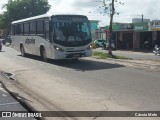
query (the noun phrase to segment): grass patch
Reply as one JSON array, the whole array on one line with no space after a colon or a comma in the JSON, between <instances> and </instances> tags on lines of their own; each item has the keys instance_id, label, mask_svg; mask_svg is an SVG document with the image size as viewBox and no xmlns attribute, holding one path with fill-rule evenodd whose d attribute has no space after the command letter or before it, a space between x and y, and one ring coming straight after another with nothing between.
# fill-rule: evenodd
<instances>
[{"instance_id":1,"label":"grass patch","mask_svg":"<svg viewBox=\"0 0 160 120\"><path fill-rule=\"evenodd\" d=\"M100 59L105 59L110 58L110 55L106 53L94 51L92 52L92 56L97 58Z\"/></svg>"},{"instance_id":2,"label":"grass patch","mask_svg":"<svg viewBox=\"0 0 160 120\"><path fill-rule=\"evenodd\" d=\"M94 50L92 54L93 56L94 57L98 59L105 59L109 58L118 59L128 60L132 60L133 59L122 56L112 55L112 56L107 53L95 51Z\"/></svg>"}]
</instances>

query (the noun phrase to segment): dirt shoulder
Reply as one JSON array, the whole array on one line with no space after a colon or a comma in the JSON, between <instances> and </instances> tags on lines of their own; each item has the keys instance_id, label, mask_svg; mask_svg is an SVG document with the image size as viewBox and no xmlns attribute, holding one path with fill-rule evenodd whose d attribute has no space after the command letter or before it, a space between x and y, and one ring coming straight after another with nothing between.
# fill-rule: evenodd
<instances>
[{"instance_id":1,"label":"dirt shoulder","mask_svg":"<svg viewBox=\"0 0 160 120\"><path fill-rule=\"evenodd\" d=\"M117 56L121 56L123 58L123 57L125 58L126 56L126 59L117 59L113 58L107 57L103 59L99 54L99 56L93 55L94 56L90 59L92 59L105 62L114 64L118 64L126 66L135 67L141 69L145 69L151 71L160 71L160 61L159 56L155 57L154 55L153 57L151 53L149 53L145 54L147 53L128 51L129 52L125 51L114 51L114 53L113 54ZM98 52L103 54L103 57L106 51L100 49L96 49L92 51L94 52Z\"/></svg>"},{"instance_id":2,"label":"dirt shoulder","mask_svg":"<svg viewBox=\"0 0 160 120\"><path fill-rule=\"evenodd\" d=\"M133 67L141 69L145 69L149 71L160 71L160 61L156 60L158 61L154 60L139 60L141 59L137 60L139 59L135 60L128 60L114 59L110 58L106 59L98 59L94 57L90 58L86 58L88 59L92 59L96 61L99 60L97 61L105 62L109 63L122 65L127 66Z\"/></svg>"},{"instance_id":3,"label":"dirt shoulder","mask_svg":"<svg viewBox=\"0 0 160 120\"><path fill-rule=\"evenodd\" d=\"M112 61L122 65L130 66L139 68L143 68L149 70L156 71L160 71L160 61L146 60L113 60L112 58ZM109 61L111 61L110 59Z\"/></svg>"}]
</instances>

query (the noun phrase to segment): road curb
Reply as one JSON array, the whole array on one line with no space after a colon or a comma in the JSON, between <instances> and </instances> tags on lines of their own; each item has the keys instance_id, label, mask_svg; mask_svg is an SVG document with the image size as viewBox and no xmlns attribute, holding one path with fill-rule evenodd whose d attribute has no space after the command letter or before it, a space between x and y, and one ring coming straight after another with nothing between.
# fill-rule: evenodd
<instances>
[{"instance_id":1,"label":"road curb","mask_svg":"<svg viewBox=\"0 0 160 120\"><path fill-rule=\"evenodd\" d=\"M158 64L150 64L144 63L145 61L142 62L141 60L123 60L110 58L106 59L99 59L95 57L89 57L91 58L87 58L85 59L91 60L103 62L114 64L117 64L127 66L134 67L138 68L145 69L153 71L160 71L160 63Z\"/></svg>"},{"instance_id":2,"label":"road curb","mask_svg":"<svg viewBox=\"0 0 160 120\"><path fill-rule=\"evenodd\" d=\"M159 67L160 67L160 64L151 64L143 63L135 62L135 60L126 60L116 59L108 58L107 60L115 61L122 62L126 62L136 64L140 65L138 64L143 64L145 66L155 66L156 68L156 66ZM139 58L139 61L143 61L145 60L140 60ZM137 60L138 60L138 59L137 58ZM146 59L146 61L147 61L147 60Z\"/></svg>"},{"instance_id":3,"label":"road curb","mask_svg":"<svg viewBox=\"0 0 160 120\"><path fill-rule=\"evenodd\" d=\"M8 91L17 101L19 101L20 104L26 109L31 112L34 111L34 112L43 111L65 111L59 107L58 107L54 105L49 104L49 101L44 101L44 99L38 95L33 91L32 91L26 87L22 84L18 82L18 79L17 81L11 80L10 80L4 75L2 71L0 71L0 81ZM35 118L38 120L49 120L53 118L41 117L43 118ZM65 118L65 120L73 120L76 118L72 117L74 118ZM58 118L54 118L57 120L61 120L64 118L62 117ZM13 93L17 93L18 95L18 97L13 95L15 94ZM54 107L54 109L51 109L51 107ZM52 106L49 106L50 105Z\"/></svg>"},{"instance_id":4,"label":"road curb","mask_svg":"<svg viewBox=\"0 0 160 120\"><path fill-rule=\"evenodd\" d=\"M102 60L106 60L107 62L111 62L117 64L115 63L126 66L131 66L136 67L149 69L153 70L160 71L160 61L156 60L148 59L134 59L130 60L120 59L109 58L105 59ZM92 50L94 51L101 52L105 53L107 51L97 50ZM101 60L96 58L97 57L91 57L98 60Z\"/></svg>"},{"instance_id":5,"label":"road curb","mask_svg":"<svg viewBox=\"0 0 160 120\"><path fill-rule=\"evenodd\" d=\"M39 111L33 108L31 102L32 104L32 100L31 99L27 101L26 101L29 97L28 96L26 100L25 101L25 96L24 98L25 94L24 96L21 95L25 93L16 86L19 86L15 83L16 82L12 80L8 80L11 78L9 78L3 74L5 72L0 71L0 82L4 88L14 99L20 103L20 105L22 105L26 110L30 112L37 111ZM46 119L40 118L34 118L37 120L44 120ZM18 94L18 98L16 95L14 94ZM22 99L23 97L24 99Z\"/></svg>"}]
</instances>

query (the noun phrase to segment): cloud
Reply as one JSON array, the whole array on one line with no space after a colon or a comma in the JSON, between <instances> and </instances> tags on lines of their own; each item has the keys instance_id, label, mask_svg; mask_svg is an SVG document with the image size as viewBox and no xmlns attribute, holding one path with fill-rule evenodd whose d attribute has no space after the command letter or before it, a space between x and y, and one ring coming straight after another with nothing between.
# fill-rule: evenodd
<instances>
[{"instance_id":1,"label":"cloud","mask_svg":"<svg viewBox=\"0 0 160 120\"><path fill-rule=\"evenodd\" d=\"M144 18L148 18L152 20L155 19L160 19L159 12L160 0L138 0L119 0L119 1L124 3L124 5L118 5L117 11L120 12L120 15L115 15L114 18L114 22L125 22L127 23L132 22L132 18L141 18L142 14L144 15ZM104 16L97 12L97 9L99 5L97 2L93 2L99 0L48 0L50 5L52 6L51 10L48 12L55 14L59 13L68 14L81 14L86 15L90 18L88 19L98 20L102 22L99 24L104 25L109 24L109 17L108 15ZM7 3L8 0L1 0L1 2L0 7L1 9L3 4ZM0 14L2 11L0 8Z\"/></svg>"},{"instance_id":2,"label":"cloud","mask_svg":"<svg viewBox=\"0 0 160 120\"><path fill-rule=\"evenodd\" d=\"M119 7L118 10L120 11L120 15L119 17L115 17L115 20L118 21L122 21L131 22L132 18L141 18L142 14L144 15L144 18L151 19L151 20L156 19L158 19L159 15L159 12L160 0L155 1L151 0L144 0L146 1L140 0L120 0L124 2L124 5Z\"/></svg>"},{"instance_id":3,"label":"cloud","mask_svg":"<svg viewBox=\"0 0 160 120\"><path fill-rule=\"evenodd\" d=\"M97 3L95 2L92 1L94 0L87 0L89 1L85 0L79 0L81 1L78 0L76 1L74 1L72 5L73 7L78 8L84 9L89 8L95 8L95 7Z\"/></svg>"},{"instance_id":4,"label":"cloud","mask_svg":"<svg viewBox=\"0 0 160 120\"><path fill-rule=\"evenodd\" d=\"M64 0L60 0L58 1L60 2L56 3L51 0L49 0L49 2L52 6L52 10L51 8L50 13L56 13L71 14L79 14L86 15L90 18L89 19L93 20L106 21L106 17L102 15L100 15L100 13L95 12L97 8L97 2L93 2L93 0L65 0L65 3ZM103 23L104 25L104 22Z\"/></svg>"},{"instance_id":5,"label":"cloud","mask_svg":"<svg viewBox=\"0 0 160 120\"><path fill-rule=\"evenodd\" d=\"M74 13L81 14L88 13L91 9L92 8L94 7L93 3L92 5L90 1L82 0L64 0L66 1L62 0L58 0L58 1L57 3L52 1L53 0L49 0L49 2L52 6L52 10L51 8L50 12L62 13L66 13L69 14L67 13L72 14L72 13L76 14Z\"/></svg>"},{"instance_id":6,"label":"cloud","mask_svg":"<svg viewBox=\"0 0 160 120\"><path fill-rule=\"evenodd\" d=\"M0 9L0 13L1 13L6 9L2 9L3 5L7 3L7 0L1 0Z\"/></svg>"}]
</instances>

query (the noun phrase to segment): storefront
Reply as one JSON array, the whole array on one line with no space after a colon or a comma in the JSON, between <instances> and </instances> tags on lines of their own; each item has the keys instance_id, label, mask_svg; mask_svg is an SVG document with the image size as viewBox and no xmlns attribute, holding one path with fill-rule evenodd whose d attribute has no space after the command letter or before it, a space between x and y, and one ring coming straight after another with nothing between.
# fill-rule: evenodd
<instances>
[{"instance_id":1,"label":"storefront","mask_svg":"<svg viewBox=\"0 0 160 120\"><path fill-rule=\"evenodd\" d=\"M130 24L126 23L118 23L113 26L114 31L113 38L117 39L116 40L116 43L117 49L131 49L132 51L133 47L133 24L129 23Z\"/></svg>"},{"instance_id":2,"label":"storefront","mask_svg":"<svg viewBox=\"0 0 160 120\"><path fill-rule=\"evenodd\" d=\"M155 21L157 22L146 23L148 22L140 23L117 23L113 24L113 29L112 40L114 41L116 48L116 49L133 50L152 50L154 48L155 44L158 44L160 47L160 21ZM107 25L106 29L108 30L109 28ZM105 34L105 32L104 32L100 34Z\"/></svg>"},{"instance_id":3,"label":"storefront","mask_svg":"<svg viewBox=\"0 0 160 120\"><path fill-rule=\"evenodd\" d=\"M146 49L151 49L152 47L152 41L153 43L152 37L152 33L149 29L149 25L150 27L149 23L134 23L134 35L133 46L134 50L144 49L148 50Z\"/></svg>"},{"instance_id":4,"label":"storefront","mask_svg":"<svg viewBox=\"0 0 160 120\"><path fill-rule=\"evenodd\" d=\"M154 20L156 21L152 21L150 25L150 30L152 31L153 37L152 35L153 43L152 41L153 47L155 45L159 45L160 47L160 20Z\"/></svg>"}]
</instances>

